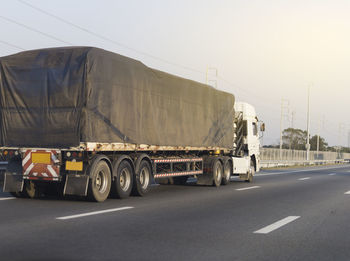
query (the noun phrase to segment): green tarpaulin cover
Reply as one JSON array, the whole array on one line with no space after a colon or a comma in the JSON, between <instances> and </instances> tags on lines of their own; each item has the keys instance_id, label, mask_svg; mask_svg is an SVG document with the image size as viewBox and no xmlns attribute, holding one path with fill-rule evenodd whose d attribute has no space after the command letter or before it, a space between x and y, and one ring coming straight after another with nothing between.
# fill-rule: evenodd
<instances>
[{"instance_id":1,"label":"green tarpaulin cover","mask_svg":"<svg viewBox=\"0 0 350 261\"><path fill-rule=\"evenodd\" d=\"M170 146L188 146L203 147L216 146L232 148L233 140L234 96L200 83L171 75L148 67L140 62L102 49L90 47L63 47L28 51L0 58L0 146L29 147L48 147L63 148L77 146L82 142L125 143Z\"/></svg>"}]
</instances>

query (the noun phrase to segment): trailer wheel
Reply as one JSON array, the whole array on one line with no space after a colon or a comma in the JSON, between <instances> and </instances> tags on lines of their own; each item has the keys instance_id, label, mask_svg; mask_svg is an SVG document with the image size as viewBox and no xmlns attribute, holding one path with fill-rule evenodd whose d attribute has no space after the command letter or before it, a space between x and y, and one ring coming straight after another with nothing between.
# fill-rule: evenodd
<instances>
[{"instance_id":1,"label":"trailer wheel","mask_svg":"<svg viewBox=\"0 0 350 261\"><path fill-rule=\"evenodd\" d=\"M253 182L253 177L255 173L255 165L252 159L250 162L250 168L248 173L247 174L247 180L246 178L245 182L249 182L249 183Z\"/></svg>"},{"instance_id":2,"label":"trailer wheel","mask_svg":"<svg viewBox=\"0 0 350 261\"><path fill-rule=\"evenodd\" d=\"M227 159L224 161L223 170L223 176L221 184L224 185L228 185L226 184L230 183L230 178L232 174L231 161L230 163L229 159Z\"/></svg>"},{"instance_id":3,"label":"trailer wheel","mask_svg":"<svg viewBox=\"0 0 350 261\"><path fill-rule=\"evenodd\" d=\"M91 201L102 202L106 200L110 192L111 186L111 173L110 169L108 165L104 160L100 160L90 171L90 175L88 193L88 197Z\"/></svg>"},{"instance_id":4,"label":"trailer wheel","mask_svg":"<svg viewBox=\"0 0 350 261\"><path fill-rule=\"evenodd\" d=\"M135 173L135 176L133 184L132 194L136 196L142 196L148 192L151 181L152 175L151 167L149 163L147 161L143 160L142 160L138 169L138 171L139 172Z\"/></svg>"},{"instance_id":5,"label":"trailer wheel","mask_svg":"<svg viewBox=\"0 0 350 261\"><path fill-rule=\"evenodd\" d=\"M123 160L119 165L118 167L114 169L116 172L116 177L114 182L113 183L114 187L113 188L116 197L121 199L129 197L132 189L133 179L133 170L131 165L127 160Z\"/></svg>"},{"instance_id":6,"label":"trailer wheel","mask_svg":"<svg viewBox=\"0 0 350 261\"><path fill-rule=\"evenodd\" d=\"M219 187L221 184L223 173L223 167L221 161L219 159L215 159L213 165L212 171L213 179L213 186Z\"/></svg>"}]
</instances>

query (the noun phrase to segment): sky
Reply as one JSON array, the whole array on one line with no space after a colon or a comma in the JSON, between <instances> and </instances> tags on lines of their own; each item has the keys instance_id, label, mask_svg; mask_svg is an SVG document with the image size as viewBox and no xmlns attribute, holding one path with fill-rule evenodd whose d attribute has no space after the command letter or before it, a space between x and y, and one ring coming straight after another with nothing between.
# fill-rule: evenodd
<instances>
[{"instance_id":1,"label":"sky","mask_svg":"<svg viewBox=\"0 0 350 261\"><path fill-rule=\"evenodd\" d=\"M310 88L310 135L320 134L331 145L348 146L350 125L349 109L350 93L350 0L202 0L131 0L127 1L115 0L50 0L0 0L0 57L24 50L71 45L100 47L139 60L148 66L190 79L205 83L207 70L209 83L219 89L234 94L237 101L247 102L255 106L259 119L265 122L266 128L263 139L264 145L279 144L281 116L281 107L283 107L282 128L292 127L307 130L307 114L308 88Z\"/></svg>"}]
</instances>

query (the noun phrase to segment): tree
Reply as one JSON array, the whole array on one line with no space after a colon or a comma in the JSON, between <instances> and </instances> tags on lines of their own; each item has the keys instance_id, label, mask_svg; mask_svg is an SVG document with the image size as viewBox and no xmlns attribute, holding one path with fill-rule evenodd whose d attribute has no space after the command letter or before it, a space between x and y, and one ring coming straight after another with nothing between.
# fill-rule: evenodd
<instances>
[{"instance_id":1,"label":"tree","mask_svg":"<svg viewBox=\"0 0 350 261\"><path fill-rule=\"evenodd\" d=\"M288 128L282 132L283 146L283 148L290 149L300 150L304 150L307 148L305 148L307 136L307 132L300 129Z\"/></svg>"},{"instance_id":2,"label":"tree","mask_svg":"<svg viewBox=\"0 0 350 261\"><path fill-rule=\"evenodd\" d=\"M319 138L319 151L326 151L328 147L328 143L326 142L324 138L320 137ZM310 142L311 150L316 151L317 149L317 135L314 135L310 140Z\"/></svg>"}]
</instances>

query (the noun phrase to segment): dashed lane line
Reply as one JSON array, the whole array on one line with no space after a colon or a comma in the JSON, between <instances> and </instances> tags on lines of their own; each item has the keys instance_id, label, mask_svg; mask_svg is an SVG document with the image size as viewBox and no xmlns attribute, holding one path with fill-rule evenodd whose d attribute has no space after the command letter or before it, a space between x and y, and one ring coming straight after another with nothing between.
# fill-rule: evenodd
<instances>
[{"instance_id":1,"label":"dashed lane line","mask_svg":"<svg viewBox=\"0 0 350 261\"><path fill-rule=\"evenodd\" d=\"M331 173L327 175L333 176L337 174L335 173Z\"/></svg>"},{"instance_id":2,"label":"dashed lane line","mask_svg":"<svg viewBox=\"0 0 350 261\"><path fill-rule=\"evenodd\" d=\"M267 234L281 227L286 225L291 222L295 221L297 219L301 217L299 216L289 216L285 218L276 222L261 229L254 232L254 233L259 234Z\"/></svg>"},{"instance_id":3,"label":"dashed lane line","mask_svg":"<svg viewBox=\"0 0 350 261\"><path fill-rule=\"evenodd\" d=\"M253 187L248 187L237 189L236 188L237 191L241 191L253 189L260 188L260 186L251 186Z\"/></svg>"},{"instance_id":4,"label":"dashed lane line","mask_svg":"<svg viewBox=\"0 0 350 261\"><path fill-rule=\"evenodd\" d=\"M9 200L16 199L16 197L6 197L4 198L0 198L0 201L5 200Z\"/></svg>"},{"instance_id":5,"label":"dashed lane line","mask_svg":"<svg viewBox=\"0 0 350 261\"><path fill-rule=\"evenodd\" d=\"M259 174L258 172L255 176L255 177L266 176L278 175L294 173L306 172L317 171L321 171L333 169L338 169L349 168L349 166L342 166L340 167L323 168L313 169L305 169L301 170L287 171L279 172L269 173L265 173ZM349 171L346 172L350 172L350 169Z\"/></svg>"},{"instance_id":6,"label":"dashed lane line","mask_svg":"<svg viewBox=\"0 0 350 261\"><path fill-rule=\"evenodd\" d=\"M350 194L350 191L348 191L343 194Z\"/></svg>"},{"instance_id":7,"label":"dashed lane line","mask_svg":"<svg viewBox=\"0 0 350 261\"><path fill-rule=\"evenodd\" d=\"M65 220L77 218L89 216L101 214L113 212L125 210L129 209L133 209L135 207L126 206L128 207L124 207L109 209L85 213L73 215L61 217L57 217L56 219L61 220Z\"/></svg>"},{"instance_id":8,"label":"dashed lane line","mask_svg":"<svg viewBox=\"0 0 350 261\"><path fill-rule=\"evenodd\" d=\"M299 178L298 180L302 181L305 180L309 180L310 178L311 177L307 177L303 178Z\"/></svg>"}]
</instances>

